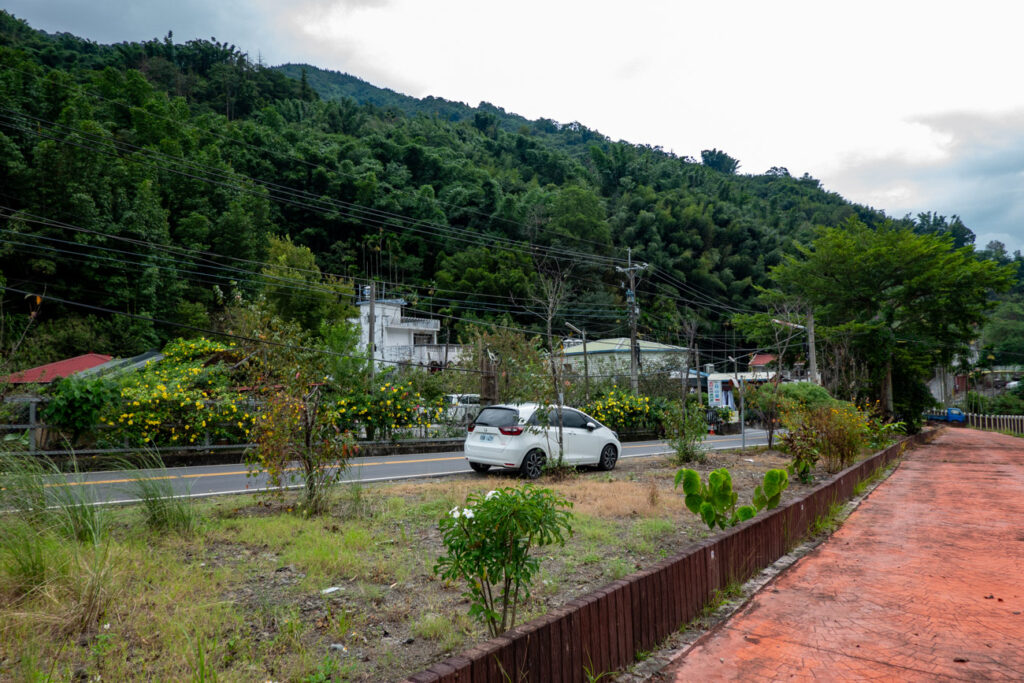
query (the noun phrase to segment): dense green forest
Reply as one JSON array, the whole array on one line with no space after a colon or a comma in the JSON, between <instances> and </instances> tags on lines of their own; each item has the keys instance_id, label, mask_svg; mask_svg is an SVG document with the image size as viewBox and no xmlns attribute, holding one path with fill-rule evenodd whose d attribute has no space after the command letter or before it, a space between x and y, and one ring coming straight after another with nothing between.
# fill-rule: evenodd
<instances>
[{"instance_id":1,"label":"dense green forest","mask_svg":"<svg viewBox=\"0 0 1024 683\"><path fill-rule=\"evenodd\" d=\"M200 40L177 44L171 35L145 42L101 45L66 34L47 35L0 11L0 269L6 282L4 344L9 349L35 293L46 295L34 318L33 344L23 346L12 365L27 366L86 351L126 354L150 348L186 331L211 328L227 298L275 297L281 311L315 330L323 317L345 315L338 298L374 279L387 296L402 296L416 309L442 318L446 336L454 342L476 321L499 321L516 329L545 330L545 280L560 279L569 285L554 322L560 331L568 320L594 337L627 335L626 295L620 271L627 258L649 264L638 286L640 336L669 343L681 342L680 322L694 320L707 359L718 361L747 342L728 324L732 315L756 309L758 288L768 284L768 271L812 238L817 226L837 226L853 218L872 228L887 224L951 235L956 246L973 245L974 235L961 221L928 213L892 220L878 210L850 203L809 176L796 178L778 166L761 175L736 174L738 161L719 150L706 150L701 160L677 157L658 148L615 142L581 124L526 120L487 103L473 107L436 98L416 100L342 74L296 65L268 69L231 44ZM993 243L977 255L1021 266L1024 260Z\"/></svg>"}]
</instances>

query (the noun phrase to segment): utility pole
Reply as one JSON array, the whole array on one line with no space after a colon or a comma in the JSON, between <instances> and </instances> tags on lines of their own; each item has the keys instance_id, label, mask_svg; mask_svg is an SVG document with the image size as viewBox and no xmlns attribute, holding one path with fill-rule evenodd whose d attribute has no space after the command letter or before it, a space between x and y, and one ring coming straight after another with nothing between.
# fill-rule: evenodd
<instances>
[{"instance_id":1,"label":"utility pole","mask_svg":"<svg viewBox=\"0 0 1024 683\"><path fill-rule=\"evenodd\" d=\"M637 273L647 268L647 264L641 264L633 265L631 257L631 248L627 248L627 268L616 267L617 271L626 273L629 281L626 296L630 319L630 347L631 361L630 366L631 388L634 394L638 393L638 379L639 351L637 337L637 319L639 311L636 298L636 280Z\"/></svg>"},{"instance_id":2,"label":"utility pole","mask_svg":"<svg viewBox=\"0 0 1024 683\"><path fill-rule=\"evenodd\" d=\"M813 309L809 309L807 315L807 327L809 350L809 365L810 381L815 384L820 384L818 375L815 336L814 317Z\"/></svg>"},{"instance_id":3,"label":"utility pole","mask_svg":"<svg viewBox=\"0 0 1024 683\"><path fill-rule=\"evenodd\" d=\"M694 346L695 362L695 367L697 371L697 384L698 406L699 408L703 408L703 389L701 379L701 369L699 347Z\"/></svg>"},{"instance_id":4,"label":"utility pole","mask_svg":"<svg viewBox=\"0 0 1024 683\"><path fill-rule=\"evenodd\" d=\"M743 379L739 378L738 371L738 362L736 358L729 356L728 357L734 364L734 373L739 391L739 399L741 435L742 439L741 450L745 450L746 443L745 426L745 384Z\"/></svg>"},{"instance_id":5,"label":"utility pole","mask_svg":"<svg viewBox=\"0 0 1024 683\"><path fill-rule=\"evenodd\" d=\"M367 351L370 363L370 376L371 384L375 379L375 286L375 282L371 281L369 288L369 310L368 317L369 329Z\"/></svg>"},{"instance_id":6,"label":"utility pole","mask_svg":"<svg viewBox=\"0 0 1024 683\"><path fill-rule=\"evenodd\" d=\"M587 342L586 333L580 329L568 322L565 324L573 331L581 335L583 348L585 384L585 400L589 405L589 373L587 347Z\"/></svg>"}]
</instances>

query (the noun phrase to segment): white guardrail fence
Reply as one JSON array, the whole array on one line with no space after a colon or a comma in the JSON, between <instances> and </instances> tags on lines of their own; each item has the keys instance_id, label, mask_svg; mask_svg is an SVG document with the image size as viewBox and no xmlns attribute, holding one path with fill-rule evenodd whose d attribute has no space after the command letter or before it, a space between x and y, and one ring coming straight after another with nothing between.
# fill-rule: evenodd
<instances>
[{"instance_id":1,"label":"white guardrail fence","mask_svg":"<svg viewBox=\"0 0 1024 683\"><path fill-rule=\"evenodd\" d=\"M969 413L965 413L966 420L966 424L979 429L1011 433L1018 435L1024 435L1024 415L989 415Z\"/></svg>"}]
</instances>

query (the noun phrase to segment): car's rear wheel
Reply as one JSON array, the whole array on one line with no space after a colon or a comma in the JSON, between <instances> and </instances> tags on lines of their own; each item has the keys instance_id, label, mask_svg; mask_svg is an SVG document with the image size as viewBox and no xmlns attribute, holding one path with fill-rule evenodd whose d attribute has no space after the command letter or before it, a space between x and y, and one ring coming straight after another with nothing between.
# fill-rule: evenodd
<instances>
[{"instance_id":1,"label":"car's rear wheel","mask_svg":"<svg viewBox=\"0 0 1024 683\"><path fill-rule=\"evenodd\" d=\"M482 474L488 472L491 467L492 466L488 464L473 462L468 463L472 469L476 472Z\"/></svg>"},{"instance_id":2,"label":"car's rear wheel","mask_svg":"<svg viewBox=\"0 0 1024 683\"><path fill-rule=\"evenodd\" d=\"M527 479L535 479L539 477L543 470L546 459L545 454L539 450L535 449L528 452L524 457L520 467L520 471L522 476Z\"/></svg>"},{"instance_id":3,"label":"car's rear wheel","mask_svg":"<svg viewBox=\"0 0 1024 683\"><path fill-rule=\"evenodd\" d=\"M618 455L617 450L613 444L607 444L602 450L599 458L598 469L604 471L613 470L616 464Z\"/></svg>"}]
</instances>

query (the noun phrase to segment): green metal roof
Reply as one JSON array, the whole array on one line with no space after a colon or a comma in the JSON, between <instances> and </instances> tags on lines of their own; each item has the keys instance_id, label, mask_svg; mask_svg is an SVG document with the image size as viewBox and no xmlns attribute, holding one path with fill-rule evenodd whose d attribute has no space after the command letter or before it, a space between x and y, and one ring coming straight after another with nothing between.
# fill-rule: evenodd
<instances>
[{"instance_id":1,"label":"green metal roof","mask_svg":"<svg viewBox=\"0 0 1024 683\"><path fill-rule=\"evenodd\" d=\"M587 355L615 353L629 354L630 348L630 339L624 337L616 338L600 339L587 342L586 347ZM644 340L638 340L639 349L641 354L648 353L682 353L688 350L682 347ZM568 356L583 355L583 344L579 343L563 350L562 355Z\"/></svg>"}]
</instances>

